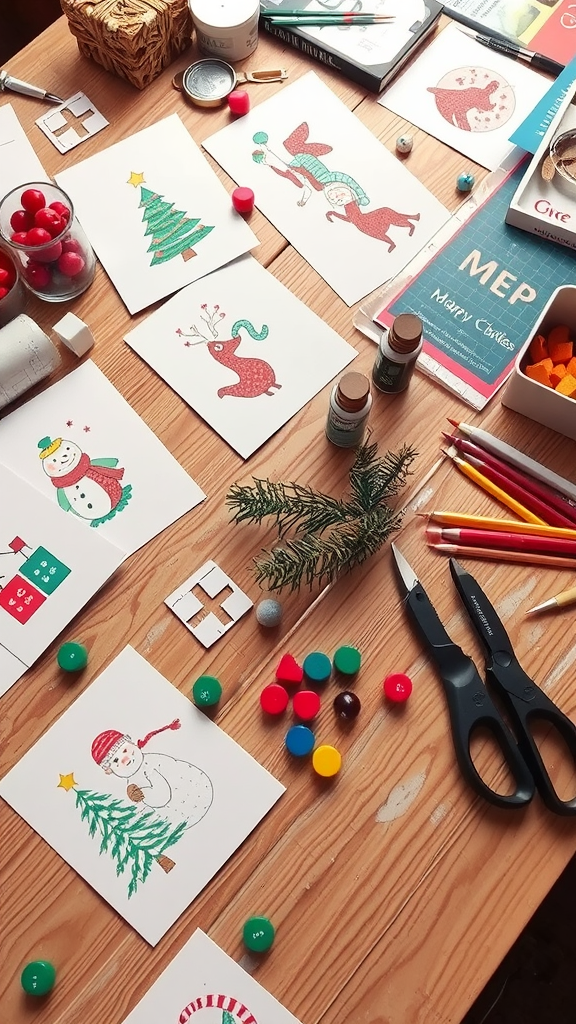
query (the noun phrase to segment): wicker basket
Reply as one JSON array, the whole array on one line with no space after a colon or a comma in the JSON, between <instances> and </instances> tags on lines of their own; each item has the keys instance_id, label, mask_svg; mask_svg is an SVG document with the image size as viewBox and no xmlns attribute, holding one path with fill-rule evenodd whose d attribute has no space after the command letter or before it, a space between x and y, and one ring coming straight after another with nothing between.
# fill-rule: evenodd
<instances>
[{"instance_id":1,"label":"wicker basket","mask_svg":"<svg viewBox=\"0 0 576 1024\"><path fill-rule=\"evenodd\" d=\"M70 31L76 38L80 52L98 63L108 70L126 79L139 89L149 85L179 53L190 45L192 34L192 22L187 0L61 0L62 10L68 19Z\"/></svg>"}]
</instances>

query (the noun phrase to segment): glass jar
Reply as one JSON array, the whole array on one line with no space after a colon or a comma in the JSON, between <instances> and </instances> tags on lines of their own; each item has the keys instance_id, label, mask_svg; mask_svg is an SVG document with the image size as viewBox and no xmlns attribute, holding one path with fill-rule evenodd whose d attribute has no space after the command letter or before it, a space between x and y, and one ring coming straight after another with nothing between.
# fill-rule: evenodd
<instances>
[{"instance_id":1,"label":"glass jar","mask_svg":"<svg viewBox=\"0 0 576 1024\"><path fill-rule=\"evenodd\" d=\"M31 292L40 298L52 302L66 301L83 293L92 282L95 270L95 257L91 246L83 230L75 217L72 202L66 193L56 185L48 182L31 182L14 189L0 201L0 237L18 265L22 279Z\"/></svg>"},{"instance_id":2,"label":"glass jar","mask_svg":"<svg viewBox=\"0 0 576 1024\"><path fill-rule=\"evenodd\" d=\"M0 245L0 329L24 311L26 304L26 293L22 283L17 263L6 248Z\"/></svg>"}]
</instances>

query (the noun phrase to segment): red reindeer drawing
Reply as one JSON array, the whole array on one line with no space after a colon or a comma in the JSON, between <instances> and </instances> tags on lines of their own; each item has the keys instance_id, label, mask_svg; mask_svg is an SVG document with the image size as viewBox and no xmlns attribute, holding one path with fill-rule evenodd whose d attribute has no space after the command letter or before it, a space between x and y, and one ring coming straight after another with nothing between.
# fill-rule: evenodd
<instances>
[{"instance_id":1,"label":"red reindeer drawing","mask_svg":"<svg viewBox=\"0 0 576 1024\"><path fill-rule=\"evenodd\" d=\"M493 80L482 88L473 86L461 89L450 89L438 87L430 87L426 90L433 94L438 111L449 123L465 131L472 131L467 115L474 110L481 112L493 112L495 104L490 98L500 86L499 81Z\"/></svg>"},{"instance_id":2,"label":"red reindeer drawing","mask_svg":"<svg viewBox=\"0 0 576 1024\"><path fill-rule=\"evenodd\" d=\"M273 388L279 390L282 385L277 383L274 370L266 361L258 358L236 355L236 351L241 343L240 331L243 327L254 340L259 341L266 339L269 333L269 328L265 323L259 333L249 320L239 320L234 323L231 330L232 338L223 341L219 340L216 324L227 315L219 311L219 306L215 305L212 314L207 313L207 304L203 304L202 309L206 315L201 315L201 319L205 322L212 337L206 337L194 323L188 333L178 328L176 332L179 336L188 338L199 337L199 341L185 343L188 347L199 344L207 344L209 353L217 362L233 371L239 378L237 383L219 388L217 394L220 399L227 395L243 398L254 398L263 395L274 396Z\"/></svg>"}]
</instances>

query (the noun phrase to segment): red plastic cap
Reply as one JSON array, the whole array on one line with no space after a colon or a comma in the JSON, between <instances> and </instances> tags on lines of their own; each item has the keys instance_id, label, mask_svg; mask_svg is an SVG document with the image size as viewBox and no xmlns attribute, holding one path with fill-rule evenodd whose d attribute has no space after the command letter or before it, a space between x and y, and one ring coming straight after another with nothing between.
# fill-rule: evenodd
<instances>
[{"instance_id":1,"label":"red plastic cap","mask_svg":"<svg viewBox=\"0 0 576 1024\"><path fill-rule=\"evenodd\" d=\"M395 703L403 703L410 697L413 687L411 679L406 675L402 673L389 674L384 680L383 685L383 690L386 698Z\"/></svg>"},{"instance_id":2,"label":"red plastic cap","mask_svg":"<svg viewBox=\"0 0 576 1024\"><path fill-rule=\"evenodd\" d=\"M262 691L260 695L260 703L263 711L269 714L275 715L282 714L285 710L289 701L289 697L288 693L284 687L277 683L273 683L266 686Z\"/></svg>"},{"instance_id":3,"label":"red plastic cap","mask_svg":"<svg viewBox=\"0 0 576 1024\"><path fill-rule=\"evenodd\" d=\"M300 690L293 696L293 705L294 713L300 720L307 721L313 719L319 712L321 705L320 697L315 691L305 690Z\"/></svg>"},{"instance_id":4,"label":"red plastic cap","mask_svg":"<svg viewBox=\"0 0 576 1024\"><path fill-rule=\"evenodd\" d=\"M232 194L232 202L235 209L238 213L243 214L249 213L253 210L255 201L254 192L249 187L237 187Z\"/></svg>"},{"instance_id":5,"label":"red plastic cap","mask_svg":"<svg viewBox=\"0 0 576 1024\"><path fill-rule=\"evenodd\" d=\"M250 99L248 93L244 90L233 90L228 96L228 103L230 111L234 114L240 116L247 114L250 109Z\"/></svg>"}]
</instances>

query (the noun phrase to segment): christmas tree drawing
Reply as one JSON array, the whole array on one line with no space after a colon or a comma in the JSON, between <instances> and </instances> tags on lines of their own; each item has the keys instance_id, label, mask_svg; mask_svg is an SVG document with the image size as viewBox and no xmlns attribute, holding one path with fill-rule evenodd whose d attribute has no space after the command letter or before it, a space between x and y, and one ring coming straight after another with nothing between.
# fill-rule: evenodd
<instances>
[{"instance_id":1,"label":"christmas tree drawing","mask_svg":"<svg viewBox=\"0 0 576 1024\"><path fill-rule=\"evenodd\" d=\"M115 862L117 877L129 869L128 899L136 893L138 885L145 882L155 862L167 873L174 867L175 862L164 853L180 839L186 827L186 820L174 826L152 811L143 812L137 807L107 794L78 788L72 773L61 775L58 787L68 792L74 788L76 807L79 811L81 820L87 823L90 838L101 837L99 854L108 853Z\"/></svg>"},{"instance_id":2,"label":"christmas tree drawing","mask_svg":"<svg viewBox=\"0 0 576 1024\"><path fill-rule=\"evenodd\" d=\"M165 200L163 196L147 188L142 184L144 180L143 174L131 172L129 183L140 188L140 199L139 208L143 209L142 219L147 225L145 236L152 236L151 243L147 251L153 254L150 265L153 266L167 261L180 254L185 262L195 256L194 246L213 230L213 226L207 226L201 223L199 218L191 218L183 211L175 209L173 203Z\"/></svg>"}]
</instances>

